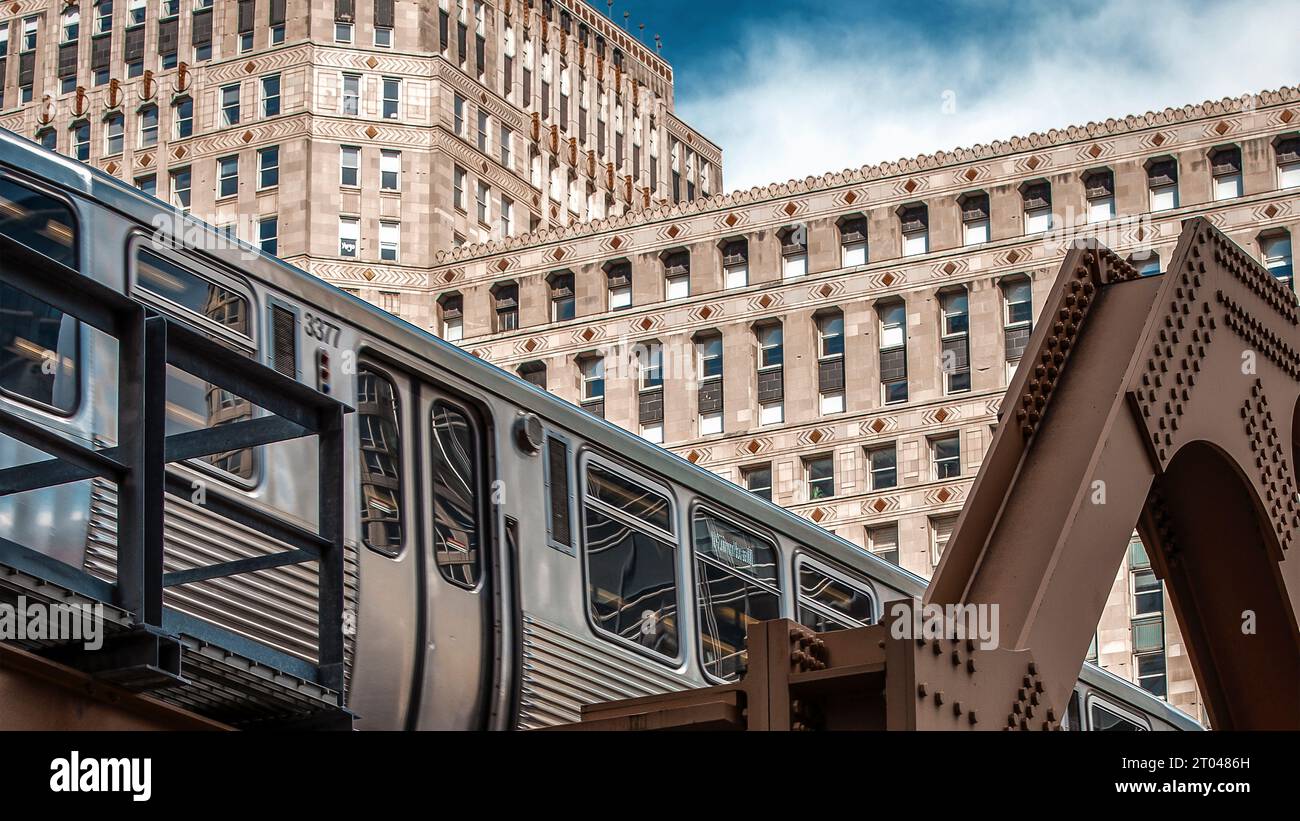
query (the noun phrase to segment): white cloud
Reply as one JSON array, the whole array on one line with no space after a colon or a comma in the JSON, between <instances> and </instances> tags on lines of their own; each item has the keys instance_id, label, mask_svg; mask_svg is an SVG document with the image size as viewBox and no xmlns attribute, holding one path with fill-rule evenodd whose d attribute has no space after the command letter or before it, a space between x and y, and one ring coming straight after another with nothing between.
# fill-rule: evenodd
<instances>
[{"instance_id":1,"label":"white cloud","mask_svg":"<svg viewBox=\"0 0 1300 821\"><path fill-rule=\"evenodd\" d=\"M987 28L958 37L928 37L899 20L884 21L865 16L833 26L791 25L789 20L744 30L733 56L721 59L706 76L726 78L692 89L699 78L678 77L679 110L685 120L724 148L724 188L734 190L1073 125L1300 83L1300 50L1294 46L1293 0L1246 0L1194 6L1172 0L1108 0L1084 12L1055 4L1014 20L1001 19L990 8ZM948 92L956 110L944 111Z\"/></svg>"}]
</instances>

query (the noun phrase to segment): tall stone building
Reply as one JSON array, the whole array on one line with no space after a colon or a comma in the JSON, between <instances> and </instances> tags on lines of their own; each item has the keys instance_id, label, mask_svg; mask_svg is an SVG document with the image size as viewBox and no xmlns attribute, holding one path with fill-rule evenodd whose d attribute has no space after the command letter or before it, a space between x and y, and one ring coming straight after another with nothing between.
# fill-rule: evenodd
<instances>
[{"instance_id":1,"label":"tall stone building","mask_svg":"<svg viewBox=\"0 0 1300 821\"><path fill-rule=\"evenodd\" d=\"M113 174L337 284L368 289L380 304L428 322L427 274L439 250L713 194L721 187L721 151L673 114L673 70L657 53L581 0L82 0L17 0L0 8L0 125Z\"/></svg>"},{"instance_id":2,"label":"tall stone building","mask_svg":"<svg viewBox=\"0 0 1300 821\"><path fill-rule=\"evenodd\" d=\"M1291 238L1300 210L1300 90L1287 88L1245 99L1203 103L718 196L445 252L429 273L429 297L441 311L435 328L476 354L667 448L925 577L933 572L989 444L1006 390L1069 242L1093 235L1151 273L1167 262L1184 218L1204 214L1288 283L1292 277ZM1203 719L1190 664L1172 611L1139 540L1116 577L1093 652L1101 664Z\"/></svg>"}]
</instances>

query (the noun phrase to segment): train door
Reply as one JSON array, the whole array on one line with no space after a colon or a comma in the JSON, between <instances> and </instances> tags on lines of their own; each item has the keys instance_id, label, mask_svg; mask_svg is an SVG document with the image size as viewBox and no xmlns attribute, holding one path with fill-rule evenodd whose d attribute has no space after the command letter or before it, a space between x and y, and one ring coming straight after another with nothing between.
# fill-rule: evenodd
<instances>
[{"instance_id":1,"label":"train door","mask_svg":"<svg viewBox=\"0 0 1300 821\"><path fill-rule=\"evenodd\" d=\"M418 726L423 729L486 729L494 677L494 621L491 564L492 547L486 462L486 431L479 416L463 400L426 383L420 385L417 422L421 437L421 509L425 524L421 534L425 614L424 662L419 695Z\"/></svg>"}]
</instances>

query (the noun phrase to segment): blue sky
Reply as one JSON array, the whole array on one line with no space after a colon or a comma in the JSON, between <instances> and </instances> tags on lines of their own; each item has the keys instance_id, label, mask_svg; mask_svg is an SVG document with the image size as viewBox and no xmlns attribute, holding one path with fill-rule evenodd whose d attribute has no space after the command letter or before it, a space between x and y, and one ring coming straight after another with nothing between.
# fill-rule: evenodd
<instances>
[{"instance_id":1,"label":"blue sky","mask_svg":"<svg viewBox=\"0 0 1300 821\"><path fill-rule=\"evenodd\" d=\"M612 13L619 23L628 10L633 34L645 22L644 40L651 45L656 32L664 38L663 56L675 65L678 114L724 148L725 189L733 190L1077 124L1300 83L1300 49L1295 0L1052 0L941 0L907 3L836 0L616 0ZM590 0L604 10L605 0Z\"/></svg>"}]
</instances>

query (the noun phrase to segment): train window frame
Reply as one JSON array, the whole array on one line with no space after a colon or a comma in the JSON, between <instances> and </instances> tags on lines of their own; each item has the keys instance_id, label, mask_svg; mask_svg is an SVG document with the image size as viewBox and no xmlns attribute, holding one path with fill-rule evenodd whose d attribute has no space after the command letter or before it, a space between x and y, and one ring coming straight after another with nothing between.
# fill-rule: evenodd
<instances>
[{"instance_id":1,"label":"train window frame","mask_svg":"<svg viewBox=\"0 0 1300 821\"><path fill-rule=\"evenodd\" d=\"M82 366L85 359L85 344L88 336L83 330L81 321L74 316L74 325L72 347L75 357L74 398L67 409L52 405L0 386L0 396L22 406L62 419L72 419L80 413L84 399ZM46 185L17 173L8 167L0 168L0 180L4 180L53 200L67 208L72 220L73 244L72 250L76 270L83 276L92 276L85 269L85 244L79 240L84 236L82 216L76 200ZM42 253L19 239L21 244L37 253Z\"/></svg>"},{"instance_id":2,"label":"train window frame","mask_svg":"<svg viewBox=\"0 0 1300 821\"><path fill-rule=\"evenodd\" d=\"M672 487L663 480L632 469L602 453L583 446L573 457L577 471L576 492L577 531L580 535L581 551L581 591L584 616L589 628L597 638L680 672L684 671L687 661L687 649L691 640L685 634L688 627L683 608L685 586L691 579L688 572L688 557L681 540L680 503ZM677 617L677 653L671 657L624 638L600 626L592 610L590 590L589 541L586 508L590 495L587 481L589 466L594 465L663 496L669 503L669 519L675 528L672 533L659 532L654 537L668 543L674 551L674 600ZM612 506L596 500L597 509L603 512ZM636 517L620 514L629 520Z\"/></svg>"},{"instance_id":3,"label":"train window frame","mask_svg":"<svg viewBox=\"0 0 1300 821\"><path fill-rule=\"evenodd\" d=\"M259 304L254 289L241 277L233 276L217 265L195 255L159 245L154 238L136 230L128 238L126 245L126 269L129 295L149 306L182 321L188 322L218 341L260 363L264 360L260 330L261 313L264 308L269 313L270 307ZM138 263L140 251L145 251L196 276L233 292L245 299L249 335L240 334L140 284ZM232 473L201 458L175 463L244 491L252 491L263 483L265 469L264 446L250 448L252 465L248 478ZM252 407L251 420L265 416L267 412L245 397Z\"/></svg>"},{"instance_id":4,"label":"train window frame","mask_svg":"<svg viewBox=\"0 0 1300 821\"><path fill-rule=\"evenodd\" d=\"M713 516L771 545L775 554L776 591L779 617L792 619L793 594L790 590L791 578L787 567L786 550L777 534L726 508L704 499L696 499L690 506L686 539L689 553L686 557L690 572L690 602L695 648L699 663L699 668L706 681L715 684L733 684L740 679L729 679L717 676L710 672L705 661L703 632L700 620L697 561L718 564L707 559L700 559L695 548L695 527L697 519L703 515ZM759 582L759 586L766 588L772 586Z\"/></svg>"},{"instance_id":5,"label":"train window frame","mask_svg":"<svg viewBox=\"0 0 1300 821\"><path fill-rule=\"evenodd\" d=\"M1146 717L1117 704L1109 699L1099 696L1095 691L1089 691L1082 705L1088 732L1099 731L1093 725L1093 711L1094 707L1101 709L1135 725L1139 731L1151 731L1150 721Z\"/></svg>"},{"instance_id":6,"label":"train window frame","mask_svg":"<svg viewBox=\"0 0 1300 821\"><path fill-rule=\"evenodd\" d=\"M362 514L364 495L362 482L361 459L362 452L360 422L360 412L357 413L356 435L353 452L357 459L356 486L358 494L357 525L358 541L370 551L391 560L401 560L406 553L410 543L411 521L410 511L415 510L417 517L421 512L417 506L408 505L407 458L410 451L404 424L405 407L399 381L393 370L371 359L362 359L357 365L354 383L354 406L360 408L359 394L361 370L369 370L389 383L394 393L396 424L398 435L398 484L397 493L399 508L397 521L402 531L401 543L397 550L392 551L372 545L366 533Z\"/></svg>"},{"instance_id":7,"label":"train window frame","mask_svg":"<svg viewBox=\"0 0 1300 821\"><path fill-rule=\"evenodd\" d=\"M427 510L420 508L431 540L427 545L434 551L430 559L439 577L446 583L470 592L481 592L489 582L491 565L485 560L496 543L495 525L490 507L490 479L492 472L490 454L489 429L482 416L466 398L424 377L419 390L433 394L428 399L427 412L420 421L424 432L417 457L425 467L421 472L428 474L420 479L435 505ZM455 578L437 558L437 525L435 473L433 462L433 449L435 442L436 415L440 407L460 414L467 420L475 450L472 456L475 472L473 506L478 539L474 564L475 578L471 584Z\"/></svg>"},{"instance_id":8,"label":"train window frame","mask_svg":"<svg viewBox=\"0 0 1300 821\"><path fill-rule=\"evenodd\" d=\"M545 490L544 497L547 539L548 546L567 555L576 557L578 553L579 532L581 528L575 506L577 495L575 479L577 458L571 438L554 431L547 430L544 437L545 441L544 452L542 460ZM567 513L569 520L569 534L570 544L566 544L554 538L551 502L552 472L550 454L551 442L556 442L565 448L565 457L567 474L566 499Z\"/></svg>"},{"instance_id":9,"label":"train window frame","mask_svg":"<svg viewBox=\"0 0 1300 821\"><path fill-rule=\"evenodd\" d=\"M834 565L824 558L805 549L801 549L795 552L792 565L792 595L793 599L792 620L802 624L799 615L799 608L806 605L823 616L844 622L850 618L834 611L829 607L805 598L802 594L801 571L805 565L816 571L858 591L866 595L871 603L871 614L870 621L853 625L847 625L845 629L879 624L883 615L883 606L881 597L875 587L869 580L850 571Z\"/></svg>"}]
</instances>

